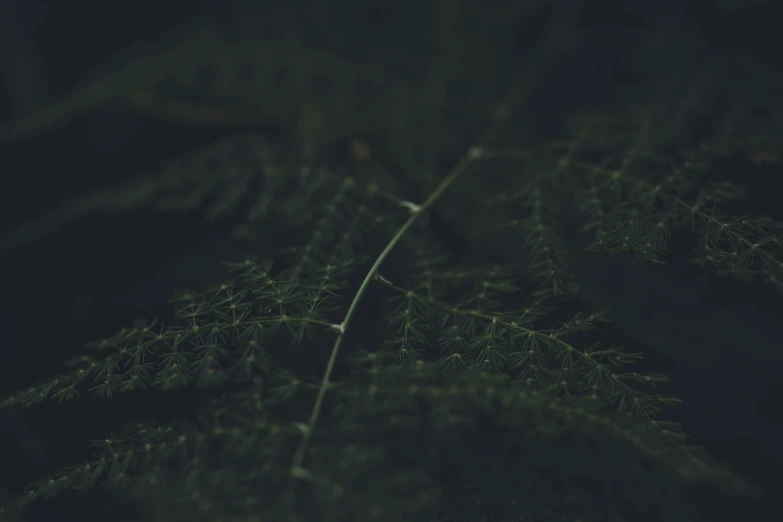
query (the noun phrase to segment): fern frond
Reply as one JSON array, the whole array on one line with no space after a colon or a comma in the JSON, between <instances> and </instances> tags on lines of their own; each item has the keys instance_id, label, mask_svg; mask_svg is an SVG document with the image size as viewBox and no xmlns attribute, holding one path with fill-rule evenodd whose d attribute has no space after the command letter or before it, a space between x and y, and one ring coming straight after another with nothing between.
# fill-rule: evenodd
<instances>
[{"instance_id":1,"label":"fern frond","mask_svg":"<svg viewBox=\"0 0 783 522\"><path fill-rule=\"evenodd\" d=\"M666 375L642 368L643 355L598 336L611 313L572 308L579 293L574 236L587 235L587 250L659 262L675 229L689 225L700 233L699 262L780 283L780 225L771 218L725 216L725 205L742 195L738 185L705 181L730 144L746 146L734 133L750 123L737 101L714 130L700 133L695 144L681 138L685 124L704 111L691 105L725 72L714 60L705 65L695 86L671 82L644 90L640 100L624 92L617 110L589 110L570 118L570 128L538 137L533 112L524 109L545 72L569 44L582 9L579 1L541 10L553 20L514 77L501 89L462 71L461 58L482 70L485 55L453 36L472 22L473 5L437 1L421 20L437 19L433 46L457 45L455 54L437 53L431 64L386 62L389 77L377 97L353 92L368 63L362 49L303 53L277 71L289 42L253 42L252 50L280 50L258 77L280 80L269 88L292 90L271 100L242 86L209 85L203 98L248 104L248 118L275 122L271 110L303 139L287 149L254 133L236 135L175 159L138 181L88 194L9 237L7 245L53 228L55 221L141 209L200 211L209 219L230 220L249 254L228 263L226 277L174 295L170 322L140 321L90 345L63 373L0 400L0 409L76 399L85 391L112 400L121 393L192 393L201 400L196 418L134 423L90 445L92 455L29 486L20 503L104 485L143 505L162 501L192 521L468 521L525 519L629 520L651 510L656 520L693 521L688 487L710 487L734 496L758 493L750 483L690 443L682 427L665 416L681 400L665 395ZM470 85L482 95L483 117L463 120L465 133L449 125L455 113L444 100ZM327 144L354 131L382 137L345 163L332 158ZM192 54L193 37L169 52L157 54L152 76L133 88L167 92L160 76L173 57ZM450 226L471 252L458 252L442 237ZM127 97L126 87L109 82L110 99ZM227 67L269 56L240 53ZM216 46L209 60L237 50L229 44ZM194 63L183 63L175 78L190 78ZM18 137L37 126L24 123L11 129ZM339 76L339 84L314 80L319 74ZM537 0L502 9L539 8ZM348 112L339 125L331 124L340 111ZM675 101L660 96L685 90ZM118 79L139 65L116 72Z\"/></svg>"}]
</instances>

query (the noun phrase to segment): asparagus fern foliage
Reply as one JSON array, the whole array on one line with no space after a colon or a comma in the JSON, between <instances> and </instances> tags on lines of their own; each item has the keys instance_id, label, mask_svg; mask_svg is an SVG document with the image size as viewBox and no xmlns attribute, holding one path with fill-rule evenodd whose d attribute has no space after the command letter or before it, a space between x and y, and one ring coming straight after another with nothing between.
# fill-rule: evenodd
<instances>
[{"instance_id":1,"label":"asparagus fern foliage","mask_svg":"<svg viewBox=\"0 0 783 522\"><path fill-rule=\"evenodd\" d=\"M235 236L247 245L247 256L227 261L224 280L175 296L173 322L140 321L90 345L63 373L0 400L0 408L27 407L49 400L74 400L87 392L109 399L119 394L197 389L203 400L198 419L173 419L165 425L136 421L93 445L91 457L33 483L20 501L25 504L70 490L88 490L101 483L147 506L163 499L193 520L231 521L466 520L637 520L641 512L651 520L693 520L687 497L690 487L707 485L728 494L753 494L753 487L695 446L665 412L680 401L664 394L665 375L642 368L642 353L590 338L609 319L606 313L571 312L578 289L569 274L570 233L588 234L589 249L657 262L672 230L689 224L701 234L696 260L728 274L761 277L780 288L780 224L769 218L726 217L721 206L742 194L740 186L702 180L731 142L739 113L693 147L666 150L672 119L640 105L572 118L571 129L539 144L523 121L533 67L513 78L481 135L450 137L443 149L461 154L439 164L391 131L410 128L411 121L381 120L399 140L388 144L398 161L389 163L356 138L350 162L336 162L317 139L293 153L255 132L235 134L209 147L170 160L157 171L121 187L90 193L6 238L6 246L83 215L139 209L203 211L212 218L233 220ZM439 238L433 216L447 220L482 253L504 251L490 263L485 256L457 255ZM553 61L574 20L557 18L542 47L529 56L534 67ZM451 109L440 104L431 111L447 115Z\"/></svg>"}]
</instances>

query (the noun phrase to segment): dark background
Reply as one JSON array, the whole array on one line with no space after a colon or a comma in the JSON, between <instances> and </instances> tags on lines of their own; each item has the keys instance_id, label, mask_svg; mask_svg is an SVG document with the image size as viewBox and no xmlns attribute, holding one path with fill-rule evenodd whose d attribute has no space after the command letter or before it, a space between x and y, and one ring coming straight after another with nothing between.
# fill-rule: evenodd
<instances>
[{"instance_id":1,"label":"dark background","mask_svg":"<svg viewBox=\"0 0 783 522\"><path fill-rule=\"evenodd\" d=\"M135 317L167 316L166 297L174 287L199 283L196 275L213 269L231 247L220 239L226 233L224 223L205 224L200 216L137 214L107 219L88 219L72 224L36 243L2 255L0 268L0 396L63 370L62 362L88 341L114 332ZM3 59L0 75L0 118L7 120L76 84L83 75L133 41L144 40L200 11L221 15L222 2L177 0L122 2L6 0L0 7ZM167 123L120 108L97 110L50 132L14 144L0 144L0 231L10 230L83 190L128 179L173 153L207 142L227 132ZM685 406L675 414L694 438L739 472L772 489L780 485L781 441L756 433L761 425L783 428L777 393L781 380L775 368L757 368L739 353L736 361L724 361L699 374L661 357L650 356L649 368L672 373L672 388L666 391L685 400ZM43 404L31 410L0 412L0 487L17 494L28 481L84 456L85 440L97 438L135 416L164 419L171 406L189 412L186 398L155 401L143 396L119 396L108 404L89 398L64 404ZM711 42L780 68L777 2L680 2L588 2L579 27L586 29L668 29L698 33ZM751 185L746 207L737 210L751 214L770 213L780 218L780 165L753 166L740 160L725 177ZM779 297L758 286L740 288L726 282L710 279L716 293L771 311L780 311ZM81 499L63 495L46 507L34 506L27 520L82 520ZM189 275L180 271L182 257L198 256L205 246L219 255ZM99 496L90 495L97 513L103 508Z\"/></svg>"}]
</instances>

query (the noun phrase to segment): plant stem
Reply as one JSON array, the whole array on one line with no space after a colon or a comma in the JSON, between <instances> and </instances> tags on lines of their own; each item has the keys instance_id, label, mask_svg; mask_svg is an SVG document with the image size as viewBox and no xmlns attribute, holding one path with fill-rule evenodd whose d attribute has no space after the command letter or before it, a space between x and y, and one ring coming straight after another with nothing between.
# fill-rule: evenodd
<instances>
[{"instance_id":1,"label":"plant stem","mask_svg":"<svg viewBox=\"0 0 783 522\"><path fill-rule=\"evenodd\" d=\"M302 467L303 460L319 417L323 401L329 384L329 380L347 328L358 307L359 303L382 264L399 241L420 216L424 212L436 202L445 191L467 168L473 161L481 157L483 153L483 149L479 147L471 147L468 152L444 179L430 194L422 205L405 204L410 210L410 215L379 255L365 277L352 301L344 319L340 325L335 325L338 334L332 349L318 392L314 405L308 420L307 426L302 428L303 434L295 453L290 468L290 480L285 500L287 505L293 505L295 485L295 479L309 476L308 472Z\"/></svg>"}]
</instances>

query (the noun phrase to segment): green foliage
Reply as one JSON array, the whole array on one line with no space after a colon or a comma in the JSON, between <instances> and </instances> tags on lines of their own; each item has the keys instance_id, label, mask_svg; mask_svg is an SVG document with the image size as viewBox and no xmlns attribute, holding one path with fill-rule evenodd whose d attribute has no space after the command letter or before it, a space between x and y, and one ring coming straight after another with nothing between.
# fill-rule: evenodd
<instances>
[{"instance_id":1,"label":"green foliage","mask_svg":"<svg viewBox=\"0 0 783 522\"><path fill-rule=\"evenodd\" d=\"M299 133L292 148L273 143L258 132L235 134L208 147L170 160L157 171L124 185L86 195L4 238L8 248L84 215L147 209L205 212L206 218L232 221L234 235L247 246L248 257L227 262L226 279L172 299L175 322L141 321L93 344L61 374L0 400L0 409L76 399L86 392L110 399L119 394L196 388L204 398L198 419L172 419L171 424L133 423L93 445L91 457L31 484L21 504L103 484L147 505L163 501L199 521L303 520L341 521L640 520L695 520L688 488L705 485L727 494L756 494L756 489L688 441L679 424L666 420L665 411L680 402L662 392L665 375L641 369L642 354L590 338L608 319L608 313L567 312L579 290L571 277L572 234L586 234L588 250L659 263L673 229L689 226L700 234L695 260L725 274L762 279L782 289L780 224L768 217L727 216L723 206L742 195L741 186L705 178L731 147L747 148L731 131L751 125L735 111L719 130L671 150L670 140L683 141L665 104L680 101L644 98L615 110L572 115L569 127L552 139L537 139L526 121L526 103L536 81L568 45L579 5L549 14L553 23L527 57L529 67L508 81L505 96L487 92L481 136L474 128L448 131L450 84L466 74L460 61L448 56L429 64L436 73L414 89L402 72L372 104L372 124L356 116L363 110L338 104L347 124L325 120L319 136ZM386 145L393 161L371 152L340 162L329 155L334 136L380 130L393 137ZM450 223L480 254L456 256L438 236L432 214ZM294 92L300 106L335 108L335 100L362 101L352 96L323 99L307 90L316 82L288 78L308 92ZM450 44L448 28L462 28L472 11L442 22L440 46ZM398 94L410 111L427 98L424 114L380 109ZM320 63L331 77L349 81L350 70L299 54L303 61ZM417 117L443 128L442 141L426 132L414 131ZM479 61L482 56L461 45L454 56ZM231 102L262 106L246 91ZM264 48L282 61L290 55ZM503 252L498 263L483 254ZM252 116L269 122L267 111Z\"/></svg>"}]
</instances>

